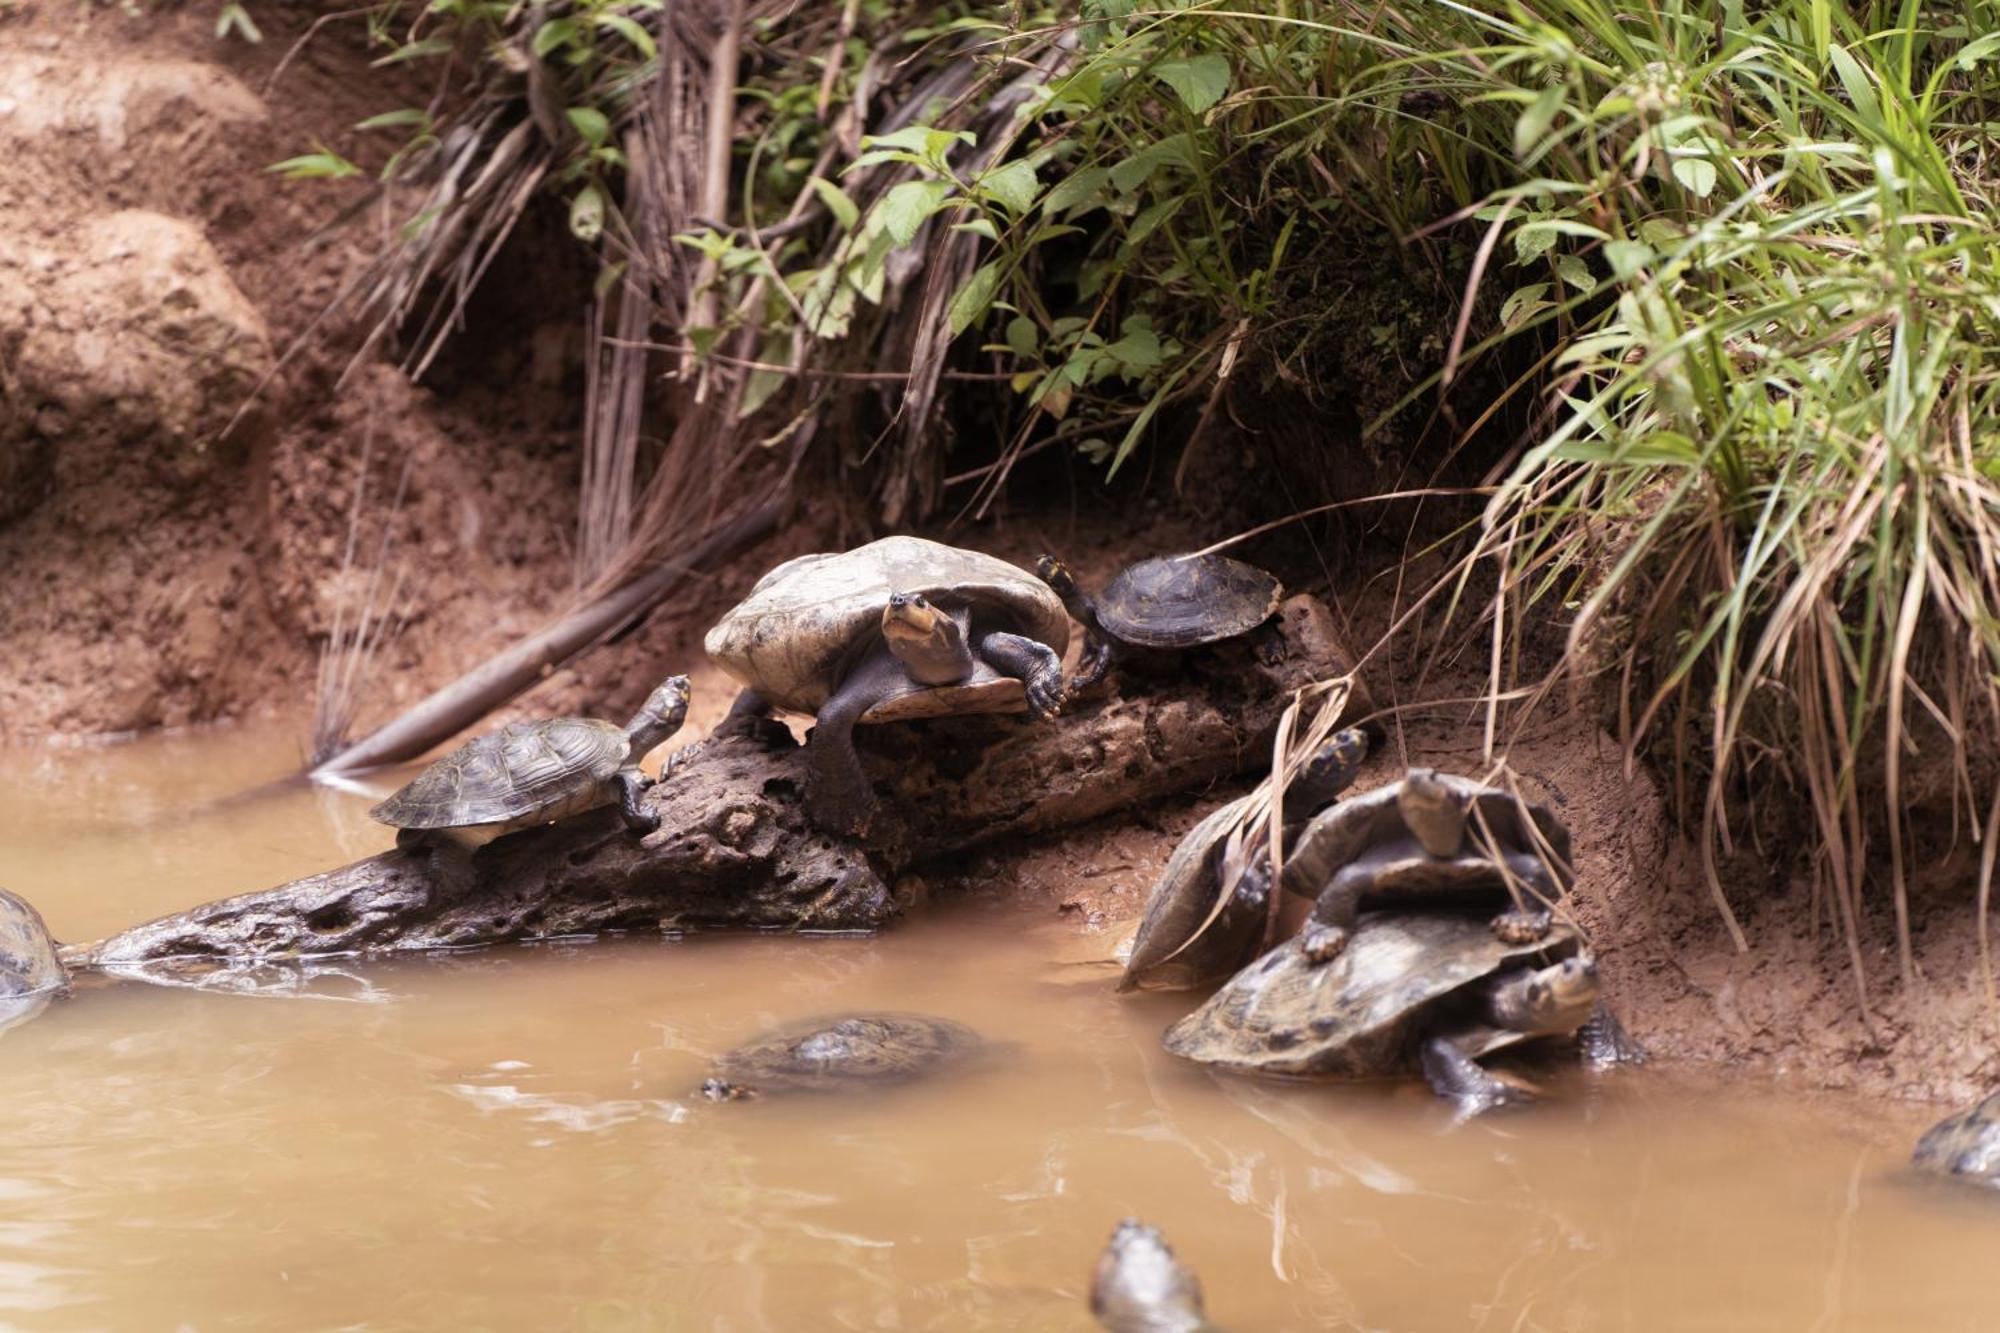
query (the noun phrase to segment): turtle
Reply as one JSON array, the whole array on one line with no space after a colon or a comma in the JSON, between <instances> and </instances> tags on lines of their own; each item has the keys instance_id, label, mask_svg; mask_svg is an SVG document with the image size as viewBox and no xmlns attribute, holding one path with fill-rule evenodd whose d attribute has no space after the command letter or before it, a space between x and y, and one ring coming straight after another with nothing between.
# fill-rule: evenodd
<instances>
[{"instance_id":1,"label":"turtle","mask_svg":"<svg viewBox=\"0 0 2000 1333\"><path fill-rule=\"evenodd\" d=\"M1475 899L1512 902L1491 923L1496 934L1510 942L1532 942L1549 930L1549 905L1573 884L1571 840L1567 828L1545 806L1525 805L1510 793L1433 769L1414 768L1398 781L1334 805L1313 818L1297 836L1286 855L1284 890L1317 900L1306 930L1306 953L1323 962L1341 952L1359 907ZM1527 890L1525 898L1511 893L1513 885Z\"/></svg>"},{"instance_id":2,"label":"turtle","mask_svg":"<svg viewBox=\"0 0 2000 1333\"><path fill-rule=\"evenodd\" d=\"M849 836L864 834L876 802L852 741L854 725L959 713L1029 711L1043 720L1059 714L1065 692L1061 664L1069 633L1067 616L1055 594L1026 571L995 557L910 536L896 535L841 553L803 555L773 568L708 633L704 643L710 658L745 687L731 711L730 724L744 725L778 707L817 718L808 745L806 802L809 815L820 828Z\"/></svg>"},{"instance_id":3,"label":"turtle","mask_svg":"<svg viewBox=\"0 0 2000 1333\"><path fill-rule=\"evenodd\" d=\"M1241 848L1245 867L1227 904L1218 905L1228 839L1258 795L1254 792L1218 808L1183 836L1151 891L1119 987L1122 992L1139 988L1188 989L1219 981L1254 958L1269 914L1269 845L1263 836ZM1369 750L1366 734L1358 729L1344 729L1327 738L1285 788L1283 825L1288 844L1313 814L1336 799L1352 781Z\"/></svg>"},{"instance_id":4,"label":"turtle","mask_svg":"<svg viewBox=\"0 0 2000 1333\"><path fill-rule=\"evenodd\" d=\"M1125 567L1094 597L1084 593L1065 562L1046 554L1037 559L1036 574L1058 594L1068 611L1086 631L1085 648L1070 686L1073 692L1087 689L1103 677L1117 659L1136 650L1182 650L1246 635L1271 622L1279 607L1284 588L1276 577L1252 565L1218 554L1197 553L1149 558ZM1271 635L1259 639L1259 650L1267 659L1283 649L1281 642Z\"/></svg>"},{"instance_id":5,"label":"turtle","mask_svg":"<svg viewBox=\"0 0 2000 1333\"><path fill-rule=\"evenodd\" d=\"M700 1089L703 1096L716 1101L742 1100L777 1092L832 1092L913 1081L965 1061L985 1046L973 1029L951 1020L920 1014L888 1012L861 1012L807 1020L773 1030L721 1056Z\"/></svg>"},{"instance_id":6,"label":"turtle","mask_svg":"<svg viewBox=\"0 0 2000 1333\"><path fill-rule=\"evenodd\" d=\"M599 719L567 717L512 724L464 744L436 762L369 812L374 819L398 828L397 845L406 851L431 850L437 872L451 880L463 878L471 852L503 835L616 803L627 828L640 837L659 828L659 817L640 802L649 783L638 767L640 760L680 729L689 706L689 678L675 675L660 685L624 728Z\"/></svg>"},{"instance_id":7,"label":"turtle","mask_svg":"<svg viewBox=\"0 0 2000 1333\"><path fill-rule=\"evenodd\" d=\"M1945 1118L1923 1134L1915 1148L1911 1162L1920 1170L1939 1173L1988 1188L2000 1188L2000 1092L1995 1092L1970 1108Z\"/></svg>"},{"instance_id":8,"label":"turtle","mask_svg":"<svg viewBox=\"0 0 2000 1333\"><path fill-rule=\"evenodd\" d=\"M44 920L33 905L10 891L0 888L0 1028L8 1027L34 1016L52 1000L68 994L70 978Z\"/></svg>"},{"instance_id":9,"label":"turtle","mask_svg":"<svg viewBox=\"0 0 2000 1333\"><path fill-rule=\"evenodd\" d=\"M1477 914L1443 911L1393 911L1362 914L1345 951L1329 964L1312 960L1303 935L1293 937L1237 974L1200 1009L1170 1027L1162 1040L1168 1052L1206 1065L1261 1074L1363 1078L1394 1073L1416 1062L1435 1091L1471 1114L1523 1099L1523 1094L1481 1068L1478 1057L1531 1038L1573 1034L1598 1014L1600 986L1594 961L1569 926L1554 925L1540 941L1509 941L1497 937Z\"/></svg>"},{"instance_id":10,"label":"turtle","mask_svg":"<svg viewBox=\"0 0 2000 1333\"><path fill-rule=\"evenodd\" d=\"M1090 1305L1092 1316L1108 1333L1216 1333L1206 1317L1201 1286L1195 1274L1178 1260L1158 1229L1131 1217L1121 1221L1097 1261L1091 1282Z\"/></svg>"}]
</instances>

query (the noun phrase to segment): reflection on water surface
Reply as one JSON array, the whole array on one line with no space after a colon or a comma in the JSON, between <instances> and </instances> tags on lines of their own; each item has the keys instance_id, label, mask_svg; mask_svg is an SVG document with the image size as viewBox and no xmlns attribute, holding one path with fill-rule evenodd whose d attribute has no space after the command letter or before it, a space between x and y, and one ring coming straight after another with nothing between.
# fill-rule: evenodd
<instances>
[{"instance_id":1,"label":"reflection on water surface","mask_svg":"<svg viewBox=\"0 0 2000 1333\"><path fill-rule=\"evenodd\" d=\"M1090 1262L1120 1215L1152 1219L1203 1275L1212 1314L1232 1329L1988 1329L2000 1324L2000 1293L1983 1264L2000 1242L2000 1201L1907 1180L1900 1163L1926 1112L1781 1096L1769 1088L1656 1069L1603 1079L1561 1074L1542 1108L1458 1128L1419 1085L1330 1088L1221 1080L1165 1057L1156 1036L1186 1002L1113 996L1110 971L1082 964L1068 928L998 908L940 909L875 940L718 937L551 945L342 967L300 979L298 990L351 1002L309 1003L133 985L92 986L0 1040L0 1322L19 1329L141 1328L1082 1329ZM84 938L227 891L260 886L388 845L362 798L297 789L190 818L181 814L280 772L293 757L284 735L234 731L99 750L6 753L0 879L35 900L65 938ZM695 1095L708 1058L775 1023L845 1008L918 1009L967 1021L1005 1049L952 1080L845 1098L712 1104Z\"/></svg>"}]
</instances>

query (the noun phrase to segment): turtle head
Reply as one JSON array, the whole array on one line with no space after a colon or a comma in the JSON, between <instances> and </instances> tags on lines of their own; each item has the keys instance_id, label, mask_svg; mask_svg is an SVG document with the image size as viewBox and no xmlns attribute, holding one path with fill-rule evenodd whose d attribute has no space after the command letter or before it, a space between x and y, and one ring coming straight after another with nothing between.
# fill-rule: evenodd
<instances>
[{"instance_id":1,"label":"turtle head","mask_svg":"<svg viewBox=\"0 0 2000 1333\"><path fill-rule=\"evenodd\" d=\"M1065 562L1051 555L1043 554L1035 562L1035 575L1051 588L1072 616L1087 626L1092 623L1089 599L1085 597L1072 572Z\"/></svg>"},{"instance_id":2,"label":"turtle head","mask_svg":"<svg viewBox=\"0 0 2000 1333\"><path fill-rule=\"evenodd\" d=\"M1369 752L1369 742L1364 732L1356 727L1334 732L1309 757L1290 785L1288 797L1294 794L1315 809L1332 801L1352 783Z\"/></svg>"},{"instance_id":3,"label":"turtle head","mask_svg":"<svg viewBox=\"0 0 2000 1333\"><path fill-rule=\"evenodd\" d=\"M903 663L913 679L926 684L946 683L962 679L971 667L963 630L957 620L931 603L923 594L914 592L891 593L881 615L881 632L892 653Z\"/></svg>"},{"instance_id":4,"label":"turtle head","mask_svg":"<svg viewBox=\"0 0 2000 1333\"><path fill-rule=\"evenodd\" d=\"M652 694L627 725L626 731L631 743L631 760L635 762L675 734L684 723L691 695L691 686L688 676L676 675L663 682Z\"/></svg>"},{"instance_id":5,"label":"turtle head","mask_svg":"<svg viewBox=\"0 0 2000 1333\"><path fill-rule=\"evenodd\" d=\"M1207 1328L1200 1285L1195 1275L1177 1260L1158 1229L1130 1217L1121 1222L1097 1262L1091 1286L1091 1311L1102 1327L1118 1333L1193 1333Z\"/></svg>"},{"instance_id":6,"label":"turtle head","mask_svg":"<svg viewBox=\"0 0 2000 1333\"><path fill-rule=\"evenodd\" d=\"M1398 794L1398 808L1405 824L1431 856L1456 857L1462 848L1471 799L1435 769L1410 769L1402 781Z\"/></svg>"},{"instance_id":7,"label":"turtle head","mask_svg":"<svg viewBox=\"0 0 2000 1333\"><path fill-rule=\"evenodd\" d=\"M736 1101L753 1099L758 1095L754 1089L717 1077L706 1078L700 1088L701 1095L711 1101Z\"/></svg>"},{"instance_id":8,"label":"turtle head","mask_svg":"<svg viewBox=\"0 0 2000 1333\"><path fill-rule=\"evenodd\" d=\"M1583 952L1546 968L1524 972L1496 996L1495 1015L1507 1028L1520 1032L1553 1034L1572 1032L1587 1021L1600 996L1600 982L1594 958Z\"/></svg>"}]
</instances>

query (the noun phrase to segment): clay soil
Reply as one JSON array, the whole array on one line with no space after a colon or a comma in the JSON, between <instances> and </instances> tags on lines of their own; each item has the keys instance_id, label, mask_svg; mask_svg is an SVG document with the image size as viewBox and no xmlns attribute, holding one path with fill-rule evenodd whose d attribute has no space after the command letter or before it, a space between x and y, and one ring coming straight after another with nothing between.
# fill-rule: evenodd
<instances>
[{"instance_id":1,"label":"clay soil","mask_svg":"<svg viewBox=\"0 0 2000 1333\"><path fill-rule=\"evenodd\" d=\"M379 360L346 372L351 330L309 327L372 249L366 226L308 245L320 223L367 191L364 182L285 182L263 169L320 141L366 164L388 150L347 127L416 99L387 84L354 33L335 25L276 70L303 30L297 6L264 7L262 43L216 39L210 7L125 10L31 0L0 8L0 637L0 738L75 738L225 720L260 711L310 713L316 657L336 618L359 607L376 552L386 550L401 624L368 677L357 727L366 729L544 621L570 596L582 374L582 270L565 255L559 218L534 219L451 356L421 385ZM1525 788L1569 819L1582 857L1575 913L1594 940L1626 1024L1661 1058L1725 1062L1757 1077L1913 1099L1964 1099L1996 1081L2000 1031L1981 970L1965 831L1927 848L1915 911L1919 983L1898 982L1885 908L1862 922L1865 998L1828 906L1747 856L1724 872L1751 948L1736 952L1696 865L1669 827L1658 784L1642 766L1631 774L1591 710L1537 715L1509 757ZM997 847L909 886L933 892L1027 895L1077 923L1079 960L1110 956L1180 834L1244 782L1070 831ZM691 669L699 701L686 736L698 739L727 707L729 687L699 656L700 631L771 562L856 535L815 510L621 639L547 681L512 710L621 713L670 670ZM1077 505L1016 493L1002 519L949 534L1019 560L1051 548L1099 578L1129 554L1197 545L1231 530L1231 514L1131 496ZM1484 773L1477 709L1478 670L1407 643L1367 667L1391 740L1361 781L1372 786L1413 761ZM1332 542L1272 537L1248 551L1334 603L1352 647L1372 644L1401 604L1393 548L1335 528ZM369 485L355 568L344 568L357 484Z\"/></svg>"}]
</instances>

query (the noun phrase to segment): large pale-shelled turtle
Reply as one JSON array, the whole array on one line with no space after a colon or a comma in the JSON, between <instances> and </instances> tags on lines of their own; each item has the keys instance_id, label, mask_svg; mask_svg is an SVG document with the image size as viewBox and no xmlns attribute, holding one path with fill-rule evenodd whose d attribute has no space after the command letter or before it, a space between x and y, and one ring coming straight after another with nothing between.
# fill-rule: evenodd
<instances>
[{"instance_id":1,"label":"large pale-shelled turtle","mask_svg":"<svg viewBox=\"0 0 2000 1333\"><path fill-rule=\"evenodd\" d=\"M1245 867L1227 903L1220 902L1228 837L1243 821L1256 792L1220 807L1184 835L1151 891L1118 989L1191 989L1226 977L1249 962L1262 942L1269 909L1269 847L1264 836L1242 846ZM1335 733L1323 743L1286 787L1282 822L1287 848L1309 817L1336 798L1352 781L1368 752L1367 736L1356 728Z\"/></svg>"},{"instance_id":2,"label":"large pale-shelled turtle","mask_svg":"<svg viewBox=\"0 0 2000 1333\"><path fill-rule=\"evenodd\" d=\"M616 803L628 828L640 835L656 830L660 820L640 803L648 784L638 765L646 755L680 729L688 707L690 687L686 676L674 676L659 686L624 728L599 719L568 717L513 724L472 740L440 759L370 812L375 819L398 828L397 845L407 850L428 848L437 853L438 871L454 879L465 871L464 855L506 834Z\"/></svg>"},{"instance_id":3,"label":"large pale-shelled turtle","mask_svg":"<svg viewBox=\"0 0 2000 1333\"><path fill-rule=\"evenodd\" d=\"M773 568L709 631L704 645L712 659L747 688L732 710L732 718L752 717L775 707L816 716L808 757L807 805L816 824L846 834L864 831L875 801L851 737L854 725L960 713L1028 711L1045 718L1059 713L1064 693L1060 658L1068 643L1068 620L1057 597L1033 575L995 557L901 535L880 540L844 553L804 555Z\"/></svg>"},{"instance_id":4,"label":"large pale-shelled turtle","mask_svg":"<svg viewBox=\"0 0 2000 1333\"><path fill-rule=\"evenodd\" d=\"M1972 1107L1941 1120L1921 1137L1911 1159L1916 1167L1989 1188L2000 1188L2000 1092L1995 1092Z\"/></svg>"},{"instance_id":5,"label":"large pale-shelled turtle","mask_svg":"<svg viewBox=\"0 0 2000 1333\"><path fill-rule=\"evenodd\" d=\"M1273 618L1283 596L1282 584L1270 573L1230 557L1214 554L1187 554L1144 559L1123 569L1094 597L1083 592L1066 564L1047 554L1037 560L1037 574L1059 595L1068 611L1086 630L1085 647L1070 688L1077 691L1095 684L1119 657L1135 650L1175 652L1252 633Z\"/></svg>"},{"instance_id":6,"label":"large pale-shelled turtle","mask_svg":"<svg viewBox=\"0 0 2000 1333\"><path fill-rule=\"evenodd\" d=\"M1345 952L1328 963L1316 963L1307 954L1303 937L1295 937L1243 970L1197 1011L1169 1028L1162 1042L1172 1054L1212 1066L1260 1074L1362 1078L1390 1074L1417 1063L1435 1091L1472 1113L1519 1099L1522 1095L1476 1063L1489 1053L1534 1037L1575 1034L1597 1011L1599 985L1595 966L1571 928L1557 924L1538 942L1511 942L1498 938L1481 918L1447 911L1368 913L1359 918Z\"/></svg>"},{"instance_id":7,"label":"large pale-shelled turtle","mask_svg":"<svg viewBox=\"0 0 2000 1333\"><path fill-rule=\"evenodd\" d=\"M1414 768L1402 780L1338 803L1315 817L1291 844L1284 870L1285 891L1317 900L1303 943L1309 957L1322 961L1340 953L1360 907L1511 903L1491 924L1496 934L1512 942L1532 942L1548 930L1549 908L1574 881L1571 841L1567 828L1546 807L1524 804L1510 793L1459 776Z\"/></svg>"},{"instance_id":8,"label":"large pale-shelled turtle","mask_svg":"<svg viewBox=\"0 0 2000 1333\"><path fill-rule=\"evenodd\" d=\"M30 903L9 891L0 888L0 1028L11 1026L37 1014L49 1001L68 992L69 974L60 960L56 946L41 915Z\"/></svg>"},{"instance_id":9,"label":"large pale-shelled turtle","mask_svg":"<svg viewBox=\"0 0 2000 1333\"><path fill-rule=\"evenodd\" d=\"M969 1058L984 1046L981 1037L969 1027L947 1019L907 1013L858 1013L806 1021L777 1029L725 1054L716 1062L701 1091L711 1100L737 1100L778 1092L831 1092L905 1082L928 1076Z\"/></svg>"}]
</instances>

